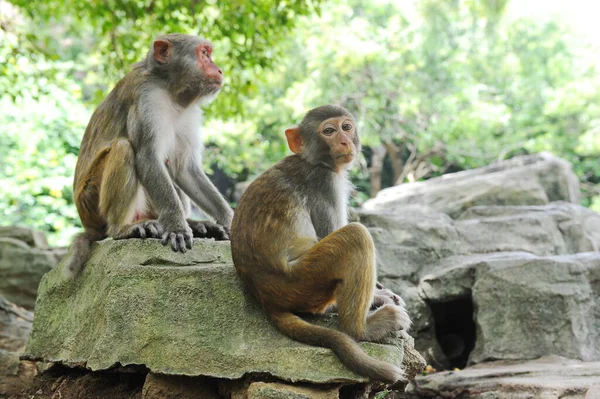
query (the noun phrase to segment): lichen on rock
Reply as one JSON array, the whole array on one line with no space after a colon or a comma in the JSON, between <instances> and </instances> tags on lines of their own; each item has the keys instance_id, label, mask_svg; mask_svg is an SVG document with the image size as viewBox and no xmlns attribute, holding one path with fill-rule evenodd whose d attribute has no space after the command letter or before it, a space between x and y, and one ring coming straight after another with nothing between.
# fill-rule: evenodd
<instances>
[{"instance_id":1,"label":"lichen on rock","mask_svg":"<svg viewBox=\"0 0 600 399\"><path fill-rule=\"evenodd\" d=\"M250 375L269 375L278 379L292 382L301 381L315 383L354 383L367 381L343 366L329 349L306 345L285 337L274 328L258 305L245 294L232 265L229 243L196 239L193 249L185 254L171 252L157 240L132 240L108 240L99 243L81 275L70 281L63 276L59 266L46 275L40 285L33 328L26 351L26 357L72 365L82 365L91 370L105 370L118 365L143 365L153 372L170 375L200 376L235 379ZM400 365L407 359L414 363L405 368L415 374L423 367L423 359L412 349L412 339L405 335L386 344L362 343L365 350L373 357ZM335 327L335 316L316 317L315 322Z\"/></svg>"}]
</instances>

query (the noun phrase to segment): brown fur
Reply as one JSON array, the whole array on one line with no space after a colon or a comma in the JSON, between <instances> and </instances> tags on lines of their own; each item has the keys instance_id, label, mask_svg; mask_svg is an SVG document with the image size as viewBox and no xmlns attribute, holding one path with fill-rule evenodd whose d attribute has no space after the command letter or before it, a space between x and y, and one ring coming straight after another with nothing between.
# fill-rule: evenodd
<instances>
[{"instance_id":1,"label":"brown fur","mask_svg":"<svg viewBox=\"0 0 600 399\"><path fill-rule=\"evenodd\" d=\"M345 172L357 157L360 144L355 126L347 131L341 127L355 124L352 116L341 107L323 106L309 112L299 128L286 130L286 136L294 155L287 157L255 180L241 198L232 223L231 238L233 260L238 274L265 309L281 332L303 343L331 348L345 365L359 374L391 383L403 378L403 371L394 365L371 358L362 350L355 340L379 340L393 331L406 327L408 318L402 307L388 304L369 314L376 282L375 247L366 227L356 223L348 224L343 211L347 197ZM294 313L320 313L333 304L337 305L341 331L315 326ZM333 124L335 132L325 135L321 129Z\"/></svg>"}]
</instances>

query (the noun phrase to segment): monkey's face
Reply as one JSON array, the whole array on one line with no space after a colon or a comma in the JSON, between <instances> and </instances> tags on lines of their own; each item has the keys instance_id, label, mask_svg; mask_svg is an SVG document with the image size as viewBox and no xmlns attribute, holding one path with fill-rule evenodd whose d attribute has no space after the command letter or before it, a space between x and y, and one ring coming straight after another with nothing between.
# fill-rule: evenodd
<instances>
[{"instance_id":1,"label":"monkey's face","mask_svg":"<svg viewBox=\"0 0 600 399\"><path fill-rule=\"evenodd\" d=\"M329 153L337 168L343 169L349 167L356 158L358 150L359 142L354 119L348 116L342 116L327 119L319 124L316 132L320 138L326 145L329 149Z\"/></svg>"},{"instance_id":2,"label":"monkey's face","mask_svg":"<svg viewBox=\"0 0 600 399\"><path fill-rule=\"evenodd\" d=\"M215 85L216 87L220 88L222 84L223 80L223 74L221 70L213 61L211 57L213 49L210 43L205 42L196 46L196 53L198 68L204 73L205 81L209 84Z\"/></svg>"}]
</instances>

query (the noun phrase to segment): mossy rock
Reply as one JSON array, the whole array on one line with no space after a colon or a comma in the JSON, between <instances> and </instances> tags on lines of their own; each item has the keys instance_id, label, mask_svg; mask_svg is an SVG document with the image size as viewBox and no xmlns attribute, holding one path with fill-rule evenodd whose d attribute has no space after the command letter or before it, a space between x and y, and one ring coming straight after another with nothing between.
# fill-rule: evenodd
<instances>
[{"instance_id":1,"label":"mossy rock","mask_svg":"<svg viewBox=\"0 0 600 399\"><path fill-rule=\"evenodd\" d=\"M156 240L133 240L108 240L99 243L81 275L72 280L65 279L61 272L64 264L46 274L39 287L33 329L26 350L26 358L83 366L92 370L105 370L120 365L143 365L155 373L235 379L254 374L259 375L267 374L283 380L319 383L342 382L354 383L366 381L344 367L330 350L301 344L282 335L272 326L258 305L244 293L232 263L229 242L216 242L209 240L196 240L193 249L184 254L173 252ZM365 350L376 358L407 367L410 375L419 371L422 359L412 348L412 341L405 333L404 338L397 337L388 344L362 343ZM318 318L317 323L335 326L335 316ZM405 357L405 348L411 353Z\"/></svg>"}]
</instances>

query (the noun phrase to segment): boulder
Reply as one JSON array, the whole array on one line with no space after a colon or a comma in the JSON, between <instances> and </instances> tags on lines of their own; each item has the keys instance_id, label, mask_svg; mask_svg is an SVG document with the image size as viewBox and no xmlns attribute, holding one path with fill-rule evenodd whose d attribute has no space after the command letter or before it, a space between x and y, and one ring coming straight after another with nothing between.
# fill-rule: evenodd
<instances>
[{"instance_id":1,"label":"boulder","mask_svg":"<svg viewBox=\"0 0 600 399\"><path fill-rule=\"evenodd\" d=\"M467 256L450 258L441 263L436 271L424 277L419 287L421 296L428 304L447 303L461 299L473 302L473 314L476 330L475 344L470 356L470 363L498 359L531 359L550 354L554 354L581 360L600 360L600 305L600 252L592 252L558 256L540 257L527 253L517 252Z\"/></svg>"},{"instance_id":2,"label":"boulder","mask_svg":"<svg viewBox=\"0 0 600 399\"><path fill-rule=\"evenodd\" d=\"M365 379L347 370L329 349L305 345L285 337L273 327L257 304L244 294L232 264L229 243L197 239L193 249L185 254L175 253L155 240L133 240L106 240L98 244L91 259L81 274L73 280L65 279L58 268L49 272L40 284L33 330L27 345L26 358L56 362L70 366L79 365L91 370L107 370L119 365L144 365L150 372L167 375L204 376L226 379L238 379L246 375L266 375L289 382L334 383L348 384L365 383ZM374 357L403 366L411 378L424 367L423 359L413 350L411 338L405 333L385 344L363 343L364 349ZM320 324L336 327L336 316L328 315L312 320Z\"/></svg>"},{"instance_id":3,"label":"boulder","mask_svg":"<svg viewBox=\"0 0 600 399\"><path fill-rule=\"evenodd\" d=\"M0 295L0 395L9 395L19 392L31 382L33 378L37 373L37 369L35 363L24 361L20 361L19 357L23 351L32 326L33 314L30 312L11 303Z\"/></svg>"},{"instance_id":4,"label":"boulder","mask_svg":"<svg viewBox=\"0 0 600 399\"><path fill-rule=\"evenodd\" d=\"M542 206L479 206L471 208L454 220L442 213L424 211L418 208L410 207L393 211L361 211L359 215L361 223L368 227L374 239L378 253L379 277L383 278L407 280L417 284L421 277L437 267L439 262L451 256L521 251L544 256L596 251L600 248L600 214L578 205L565 202L555 202Z\"/></svg>"},{"instance_id":5,"label":"boulder","mask_svg":"<svg viewBox=\"0 0 600 399\"><path fill-rule=\"evenodd\" d=\"M477 330L476 344L470 357L471 362L499 359L531 359L550 354L590 361L600 359L600 252L590 252L577 254L519 260L515 263L492 268L476 278L472 290Z\"/></svg>"},{"instance_id":6,"label":"boulder","mask_svg":"<svg viewBox=\"0 0 600 399\"><path fill-rule=\"evenodd\" d=\"M523 284L534 284L535 276L526 277L527 269L534 264L543 264L544 274L538 283L550 287L563 278L564 258L582 268L580 283L570 282L586 292L594 289L592 277L581 277L585 275L592 276L598 265L587 260L595 257L600 246L600 215L579 205L561 201L542 205L478 206L470 208L454 219L443 213L427 211L415 205L395 210L359 211L360 221L368 227L373 236L378 253L379 279L385 286L402 295L414 323L411 333L415 339L415 346L425 357L430 364L445 368L455 365L465 366L469 358L469 351L476 347L469 359L472 363L487 359L526 359L550 353L584 359L590 359L582 354L597 335L586 333L599 319L594 315L583 320L577 312L597 309L597 305L589 296L581 298L581 303L577 306L575 297L561 297L566 301L559 306L555 301L553 306L568 307L556 318L584 330L571 332L566 327L561 348L550 348L546 345L538 345L539 341L550 342L556 339L555 326L550 319L535 319L543 324L521 331L509 334L503 334L521 319L530 319L524 309L517 310L518 300L505 305L512 307L500 313L494 300L484 304L483 292L513 292L509 282L496 279L475 297L473 288L477 280L494 271L513 268L511 273L523 279ZM528 301L541 306L536 297L545 298L554 294L542 295L537 288L531 288ZM449 350L461 360L457 363L444 354ZM483 354L495 345L503 349ZM501 318L506 324L506 328L497 328ZM509 343L516 339L521 346ZM456 330L461 322L463 331Z\"/></svg>"},{"instance_id":7,"label":"boulder","mask_svg":"<svg viewBox=\"0 0 600 399\"><path fill-rule=\"evenodd\" d=\"M253 382L246 388L233 393L231 399L339 399L339 391L335 388L319 388L304 386L296 386L287 384L258 382Z\"/></svg>"},{"instance_id":8,"label":"boulder","mask_svg":"<svg viewBox=\"0 0 600 399\"><path fill-rule=\"evenodd\" d=\"M142 391L142 399L193 399L197 398L208 399L220 399L217 383L208 378L166 375L150 373L146 376Z\"/></svg>"},{"instance_id":9,"label":"boulder","mask_svg":"<svg viewBox=\"0 0 600 399\"><path fill-rule=\"evenodd\" d=\"M0 228L0 276L0 293L8 300L31 311L35 304L36 295L39 282L44 274L53 268L64 255L64 250L59 248L49 249L43 233L30 229L11 226Z\"/></svg>"},{"instance_id":10,"label":"boulder","mask_svg":"<svg viewBox=\"0 0 600 399\"><path fill-rule=\"evenodd\" d=\"M408 388L406 397L410 399L443 398L496 399L535 399L539 398L548 399L596 399L600 382L600 362L584 362L567 359L555 356L548 356L535 361L519 362L498 361L479 365L463 370L440 372L418 377Z\"/></svg>"},{"instance_id":11,"label":"boulder","mask_svg":"<svg viewBox=\"0 0 600 399\"><path fill-rule=\"evenodd\" d=\"M391 212L410 205L418 204L431 210L445 213L456 218L467 209L477 205L541 205L560 200L579 203L579 182L569 163L548 153L533 155L517 157L512 159L498 162L486 167L445 175L422 182L394 186L380 191L376 197L365 202L363 209L367 211L385 210Z\"/></svg>"},{"instance_id":12,"label":"boulder","mask_svg":"<svg viewBox=\"0 0 600 399\"><path fill-rule=\"evenodd\" d=\"M509 251L524 251L539 255L551 255L570 254L600 250L600 214L582 206L561 201L557 201L543 206L475 206L462 213L457 221L457 226L461 234L470 245L469 253L479 253Z\"/></svg>"},{"instance_id":13,"label":"boulder","mask_svg":"<svg viewBox=\"0 0 600 399\"><path fill-rule=\"evenodd\" d=\"M49 249L45 234L39 231L30 228L15 226L0 226L0 238L11 238L16 240L21 241L28 245L29 247L41 249Z\"/></svg>"}]
</instances>

